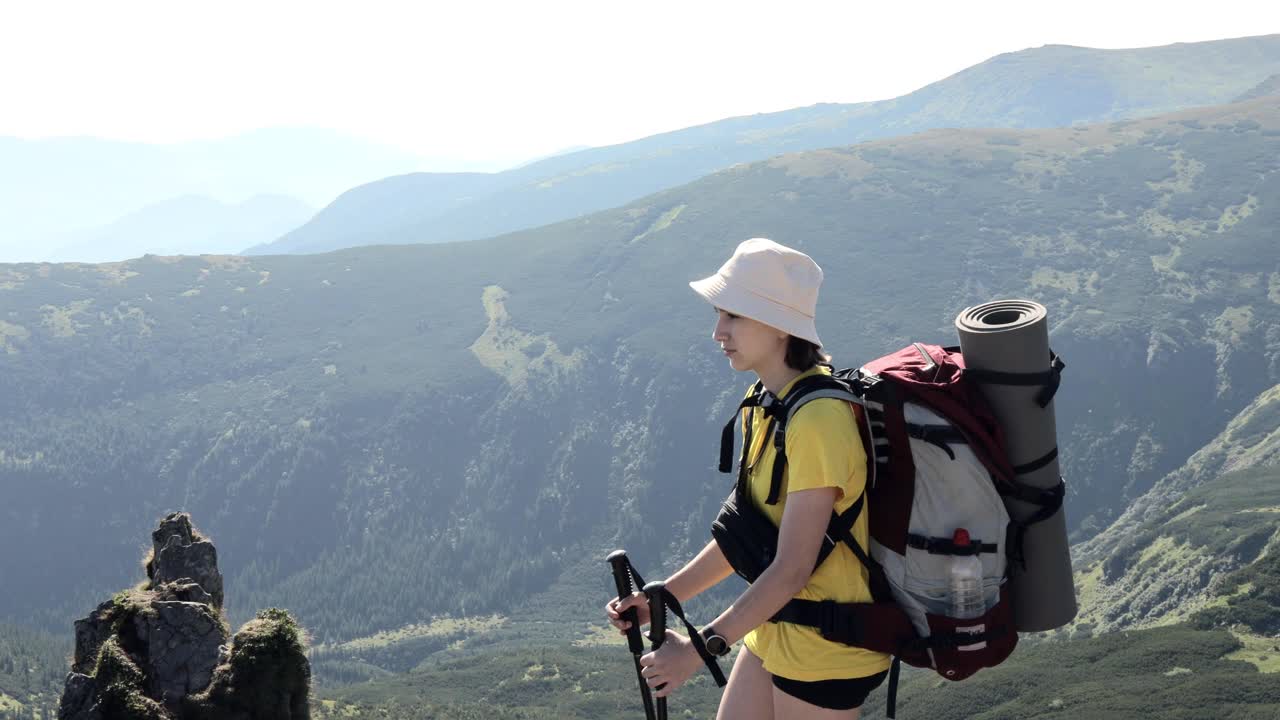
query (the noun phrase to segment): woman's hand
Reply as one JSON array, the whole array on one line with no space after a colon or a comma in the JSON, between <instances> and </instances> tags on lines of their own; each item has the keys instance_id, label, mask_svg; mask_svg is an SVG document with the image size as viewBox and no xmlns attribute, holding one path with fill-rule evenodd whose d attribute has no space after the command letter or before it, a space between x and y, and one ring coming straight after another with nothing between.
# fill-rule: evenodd
<instances>
[{"instance_id":1,"label":"woman's hand","mask_svg":"<svg viewBox=\"0 0 1280 720\"><path fill-rule=\"evenodd\" d=\"M642 626L649 623L649 610L646 596L640 592L636 592L619 602L617 598L612 599L606 604L605 611L611 624L618 629L620 634L624 634L632 625L621 618L622 613L631 608L636 608L638 624Z\"/></svg>"},{"instance_id":2,"label":"woman's hand","mask_svg":"<svg viewBox=\"0 0 1280 720\"><path fill-rule=\"evenodd\" d=\"M654 697L667 697L683 684L702 666L703 662L690 640L682 634L667 630L664 643L656 650L641 656L642 674L650 688L654 690Z\"/></svg>"}]
</instances>

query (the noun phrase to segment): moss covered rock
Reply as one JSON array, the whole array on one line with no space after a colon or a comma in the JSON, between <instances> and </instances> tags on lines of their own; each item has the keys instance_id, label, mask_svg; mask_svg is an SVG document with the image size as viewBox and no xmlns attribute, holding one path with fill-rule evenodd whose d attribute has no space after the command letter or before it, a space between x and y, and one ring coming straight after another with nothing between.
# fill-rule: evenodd
<instances>
[{"instance_id":1,"label":"moss covered rock","mask_svg":"<svg viewBox=\"0 0 1280 720\"><path fill-rule=\"evenodd\" d=\"M262 611L235 634L226 662L218 666L207 692L189 698L184 716L193 720L295 720L309 718L310 665L306 657L306 642L301 629L287 611L273 608Z\"/></svg>"}]
</instances>

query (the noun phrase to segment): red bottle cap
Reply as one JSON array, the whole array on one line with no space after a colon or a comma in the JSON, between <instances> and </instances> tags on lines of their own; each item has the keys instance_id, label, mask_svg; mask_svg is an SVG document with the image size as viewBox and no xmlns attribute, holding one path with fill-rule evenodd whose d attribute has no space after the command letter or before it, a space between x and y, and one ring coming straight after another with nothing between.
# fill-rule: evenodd
<instances>
[{"instance_id":1,"label":"red bottle cap","mask_svg":"<svg viewBox=\"0 0 1280 720\"><path fill-rule=\"evenodd\" d=\"M969 546L971 541L968 531L963 528L958 528L953 535L953 544L959 547L965 547Z\"/></svg>"}]
</instances>

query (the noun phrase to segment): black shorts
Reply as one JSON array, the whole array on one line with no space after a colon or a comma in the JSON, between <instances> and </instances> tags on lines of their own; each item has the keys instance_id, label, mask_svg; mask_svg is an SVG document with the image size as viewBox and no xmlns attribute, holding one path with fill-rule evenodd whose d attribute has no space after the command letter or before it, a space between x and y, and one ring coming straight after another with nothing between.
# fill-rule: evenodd
<instances>
[{"instance_id":1,"label":"black shorts","mask_svg":"<svg viewBox=\"0 0 1280 720\"><path fill-rule=\"evenodd\" d=\"M887 671L867 677L804 682L773 675L773 685L787 694L810 704L823 708L835 710L846 710L861 707L870 692L880 685L887 675Z\"/></svg>"}]
</instances>

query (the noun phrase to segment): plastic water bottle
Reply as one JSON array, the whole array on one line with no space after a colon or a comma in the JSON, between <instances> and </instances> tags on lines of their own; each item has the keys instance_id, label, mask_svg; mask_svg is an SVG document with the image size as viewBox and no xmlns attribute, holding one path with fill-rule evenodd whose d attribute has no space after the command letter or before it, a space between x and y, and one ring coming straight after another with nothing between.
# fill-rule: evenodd
<instances>
[{"instance_id":1,"label":"plastic water bottle","mask_svg":"<svg viewBox=\"0 0 1280 720\"><path fill-rule=\"evenodd\" d=\"M949 573L949 594L951 617L958 619L971 619L981 617L986 611L983 592L983 568L980 558L976 555L952 555ZM958 547L969 547L970 539L967 530L961 528L954 531L953 544Z\"/></svg>"}]
</instances>

